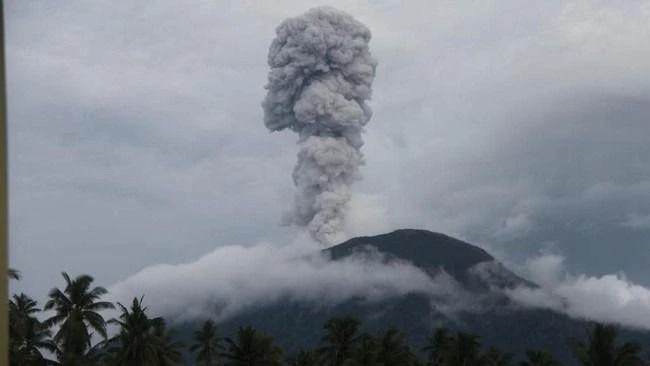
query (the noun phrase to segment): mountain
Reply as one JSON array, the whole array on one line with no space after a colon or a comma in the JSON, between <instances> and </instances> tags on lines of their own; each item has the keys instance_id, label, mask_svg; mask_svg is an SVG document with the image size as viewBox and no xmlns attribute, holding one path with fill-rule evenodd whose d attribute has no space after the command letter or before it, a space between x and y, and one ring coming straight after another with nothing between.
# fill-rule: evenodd
<instances>
[{"instance_id":1,"label":"mountain","mask_svg":"<svg viewBox=\"0 0 650 366\"><path fill-rule=\"evenodd\" d=\"M375 247L378 251L394 257L404 259L421 268L444 267L450 272L459 273L465 271L479 263L494 261L494 258L482 249L462 241L443 234L423 230L409 229L400 229L390 233L374 236L366 236L353 238L341 244L325 249L325 252L331 253L332 259L336 260L351 255L354 251L367 246Z\"/></svg>"},{"instance_id":2,"label":"mountain","mask_svg":"<svg viewBox=\"0 0 650 366\"><path fill-rule=\"evenodd\" d=\"M322 336L322 326L330 317L352 315L362 322L362 331L374 333L395 327L407 334L409 343L418 351L436 327L444 327L450 330L462 330L479 334L484 347L493 346L515 354L516 359L522 359L527 349L543 349L551 351L558 359L569 365L576 363L566 345L569 337L584 338L588 323L548 310L524 308L516 305L499 290L519 286L538 287L533 283L520 277L505 267L484 250L463 241L438 233L423 230L403 229L377 236L357 237L323 251L335 261L360 253L369 252L380 253L384 262L408 262L434 277L442 274L452 278L458 288L458 295L434 298L423 294L413 294L390 298L377 302L368 302L363 299L353 299L334 306L302 303L286 299L269 306L261 306L247 310L219 324L221 334L232 334L239 326L250 325L274 336L289 354L303 347L316 347ZM622 339L650 340L649 334L631 330L621 330ZM179 327L180 338L188 338L199 324L185 324Z\"/></svg>"},{"instance_id":3,"label":"mountain","mask_svg":"<svg viewBox=\"0 0 650 366\"><path fill-rule=\"evenodd\" d=\"M423 230L409 229L402 229L385 234L368 237L357 237L335 246L324 250L335 261L356 253L371 249L384 254L388 260L402 260L412 264L433 276L443 271L468 288L475 290L485 290L491 285L499 287L513 287L519 285L536 287L536 285L519 277L504 267L484 250L465 242L443 234ZM490 270L491 277L489 283L476 274L476 270L481 267L486 270Z\"/></svg>"}]
</instances>

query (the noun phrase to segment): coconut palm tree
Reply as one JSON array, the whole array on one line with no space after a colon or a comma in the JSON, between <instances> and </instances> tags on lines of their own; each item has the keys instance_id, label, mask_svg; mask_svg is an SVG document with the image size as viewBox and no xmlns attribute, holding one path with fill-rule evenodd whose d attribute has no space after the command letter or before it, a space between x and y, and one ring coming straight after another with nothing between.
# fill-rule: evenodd
<instances>
[{"instance_id":1,"label":"coconut palm tree","mask_svg":"<svg viewBox=\"0 0 650 366\"><path fill-rule=\"evenodd\" d=\"M227 360L227 365L240 366L276 366L282 364L282 350L275 342L272 338L261 333L249 326L245 327L240 327L237 332L234 339L230 338L225 338L226 350L220 355Z\"/></svg>"},{"instance_id":2,"label":"coconut palm tree","mask_svg":"<svg viewBox=\"0 0 650 366\"><path fill-rule=\"evenodd\" d=\"M60 363L47 359L42 352L44 350L54 354L58 354L58 350L51 338L51 332L40 322L35 318L29 318L25 323L20 337L11 339L10 344L10 366L35 366L58 365Z\"/></svg>"},{"instance_id":3,"label":"coconut palm tree","mask_svg":"<svg viewBox=\"0 0 650 366\"><path fill-rule=\"evenodd\" d=\"M578 340L574 339L570 340L571 349L578 360L585 366L626 366L643 365L643 361L640 354L643 348L637 343L633 342L625 342L619 346L616 341L617 335L617 330L613 326L596 323L587 334L587 341Z\"/></svg>"},{"instance_id":4,"label":"coconut palm tree","mask_svg":"<svg viewBox=\"0 0 650 366\"><path fill-rule=\"evenodd\" d=\"M46 358L42 351L46 351L52 354L58 354L58 349L51 339L51 334L50 330L43 326L43 324L34 318L30 318L26 323L22 337L17 339L13 344L12 351L10 357L11 361L11 365L30 366L55 365L60 365L56 361Z\"/></svg>"},{"instance_id":5,"label":"coconut palm tree","mask_svg":"<svg viewBox=\"0 0 650 366\"><path fill-rule=\"evenodd\" d=\"M91 347L91 329L106 340L106 321L98 311L115 308L111 302L96 301L108 291L102 287L91 288L93 277L86 275L81 275L71 280L67 273L62 272L66 285L63 291L54 287L48 294L49 298L43 310L54 310L55 314L44 322L45 327L61 326L54 336L54 340L60 350L58 357L63 365L84 365L89 362L86 357L86 353Z\"/></svg>"},{"instance_id":6,"label":"coconut palm tree","mask_svg":"<svg viewBox=\"0 0 650 366\"><path fill-rule=\"evenodd\" d=\"M512 365L513 354L504 352L494 347L489 347L486 352L480 356L479 364L483 366L508 366Z\"/></svg>"},{"instance_id":7,"label":"coconut palm tree","mask_svg":"<svg viewBox=\"0 0 650 366\"><path fill-rule=\"evenodd\" d=\"M555 360L551 354L543 350L527 350L526 353L527 360L520 363L520 366L563 366L559 361Z\"/></svg>"},{"instance_id":8,"label":"coconut palm tree","mask_svg":"<svg viewBox=\"0 0 650 366\"><path fill-rule=\"evenodd\" d=\"M478 335L462 332L457 332L454 336L450 338L447 347L444 357L444 364L452 366L469 366L478 365L480 360L480 351L481 347Z\"/></svg>"},{"instance_id":9,"label":"coconut palm tree","mask_svg":"<svg viewBox=\"0 0 650 366\"><path fill-rule=\"evenodd\" d=\"M157 344L157 357L159 366L173 366L181 364L182 360L182 351L184 347L183 343L173 340L174 334L166 327L166 323L163 318L163 321L153 323L153 335L154 339Z\"/></svg>"},{"instance_id":10,"label":"coconut palm tree","mask_svg":"<svg viewBox=\"0 0 650 366\"><path fill-rule=\"evenodd\" d=\"M42 350L46 350L55 354L58 350L50 338L52 333L33 315L37 313L41 310L36 307L37 302L21 292L20 296L13 294L13 298L9 302L9 324L10 344L9 346L11 366L30 366L53 365L57 363L47 359L43 355Z\"/></svg>"},{"instance_id":11,"label":"coconut palm tree","mask_svg":"<svg viewBox=\"0 0 650 366\"><path fill-rule=\"evenodd\" d=\"M201 328L194 333L193 338L194 343L188 348L192 352L198 352L196 359L197 365L214 366L218 365L218 354L224 351L223 346L221 343L221 338L218 337L216 326L212 320L206 320L203 324Z\"/></svg>"},{"instance_id":12,"label":"coconut palm tree","mask_svg":"<svg viewBox=\"0 0 650 366\"><path fill-rule=\"evenodd\" d=\"M373 337L365 333L364 335L360 336L349 356L343 363L344 366L376 366L380 364L380 361L378 357L378 347Z\"/></svg>"},{"instance_id":13,"label":"coconut palm tree","mask_svg":"<svg viewBox=\"0 0 650 366\"><path fill-rule=\"evenodd\" d=\"M445 360L445 355L450 341L450 337L449 333L446 329L441 327L436 329L432 335L428 340L426 346L420 350L428 353L427 361L427 365L432 366L436 366L443 365Z\"/></svg>"},{"instance_id":14,"label":"coconut palm tree","mask_svg":"<svg viewBox=\"0 0 650 366\"><path fill-rule=\"evenodd\" d=\"M317 353L312 351L308 351L304 349L300 349L300 350L286 361L289 366L318 366L323 365Z\"/></svg>"},{"instance_id":15,"label":"coconut palm tree","mask_svg":"<svg viewBox=\"0 0 650 366\"><path fill-rule=\"evenodd\" d=\"M35 314L41 311L41 309L37 307L37 302L23 293L17 295L15 293L9 303L10 329L19 331L25 322Z\"/></svg>"},{"instance_id":16,"label":"coconut palm tree","mask_svg":"<svg viewBox=\"0 0 650 366\"><path fill-rule=\"evenodd\" d=\"M8 277L9 279L20 280L21 278L20 272L18 270L11 268L9 268L8 271Z\"/></svg>"},{"instance_id":17,"label":"coconut palm tree","mask_svg":"<svg viewBox=\"0 0 650 366\"><path fill-rule=\"evenodd\" d=\"M355 344L359 340L358 331L360 325L359 321L351 317L345 317L341 318L332 318L323 326L327 333L320 342L324 344L318 350L319 354L323 356L325 362L331 365L338 366L342 365L344 361L350 357Z\"/></svg>"},{"instance_id":18,"label":"coconut palm tree","mask_svg":"<svg viewBox=\"0 0 650 366\"><path fill-rule=\"evenodd\" d=\"M109 339L103 340L95 344L91 349L87 351L86 356L89 365L94 366L116 366L120 365L120 364L117 358L117 353L113 347L114 343L115 343L113 338Z\"/></svg>"},{"instance_id":19,"label":"coconut palm tree","mask_svg":"<svg viewBox=\"0 0 650 366\"><path fill-rule=\"evenodd\" d=\"M415 356L408 345L406 343L404 339L404 335L398 330L394 328L389 329L380 336L377 341L378 345L378 358L384 366L402 366L411 365L415 360Z\"/></svg>"},{"instance_id":20,"label":"coconut palm tree","mask_svg":"<svg viewBox=\"0 0 650 366\"><path fill-rule=\"evenodd\" d=\"M120 303L117 304L122 311L118 319L112 319L108 322L119 326L119 333L109 341L107 358L113 359L116 365L133 366L158 366L164 364L172 364L180 359L180 352L177 345L170 341L169 335L166 331L164 318L160 317L150 318L146 313L147 308L142 306L142 299L134 298L129 308Z\"/></svg>"}]
</instances>

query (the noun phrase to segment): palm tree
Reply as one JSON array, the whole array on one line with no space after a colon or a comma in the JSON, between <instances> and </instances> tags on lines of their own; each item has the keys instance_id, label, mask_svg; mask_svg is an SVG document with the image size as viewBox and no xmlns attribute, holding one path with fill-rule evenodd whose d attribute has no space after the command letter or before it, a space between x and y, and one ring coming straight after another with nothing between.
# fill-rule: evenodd
<instances>
[{"instance_id":1,"label":"palm tree","mask_svg":"<svg viewBox=\"0 0 650 366\"><path fill-rule=\"evenodd\" d=\"M109 323L119 325L119 333L108 342L110 344L108 357L114 359L115 364L129 366L158 366L160 363L160 357L164 341L160 336L165 336L164 321L163 317L149 318L146 313L146 307L142 307L142 298L138 299L134 298L129 309L118 302L121 312L119 319L111 319Z\"/></svg>"},{"instance_id":2,"label":"palm tree","mask_svg":"<svg viewBox=\"0 0 650 366\"><path fill-rule=\"evenodd\" d=\"M197 365L214 366L218 364L218 354L223 351L223 347L221 344L221 338L218 338L216 326L212 320L206 320L203 324L200 330L195 332L193 338L194 342L189 349L192 352L198 352L196 359Z\"/></svg>"},{"instance_id":3,"label":"palm tree","mask_svg":"<svg viewBox=\"0 0 650 366\"><path fill-rule=\"evenodd\" d=\"M570 340L571 349L578 360L585 366L624 366L644 365L640 355L642 348L638 343L632 342L626 342L620 345L616 343L617 331L613 326L598 323L593 326L591 331L587 333L587 342L574 339Z\"/></svg>"},{"instance_id":4,"label":"palm tree","mask_svg":"<svg viewBox=\"0 0 650 366\"><path fill-rule=\"evenodd\" d=\"M21 276L19 271L15 269L11 268L9 268L8 271L8 277L9 279L20 280Z\"/></svg>"},{"instance_id":5,"label":"palm tree","mask_svg":"<svg viewBox=\"0 0 650 366\"><path fill-rule=\"evenodd\" d=\"M56 364L55 362L45 358L40 350L46 350L52 353L57 353L57 348L50 338L52 333L32 314L38 313L40 309L36 307L37 302L22 293L19 295L13 295L13 299L9 301L9 324L10 344L9 346L11 365L31 366L50 365Z\"/></svg>"},{"instance_id":6,"label":"palm tree","mask_svg":"<svg viewBox=\"0 0 650 366\"><path fill-rule=\"evenodd\" d=\"M60 352L58 356L63 365L83 365L87 363L86 353L91 347L91 337L90 328L106 339L106 321L98 311L115 308L111 302L96 301L108 291L102 287L90 288L94 278L88 275L80 275L72 281L66 272L62 273L67 285L62 292L59 288L53 288L49 293L49 299L45 305L44 310L53 310L57 313L45 321L44 326L49 327L60 325L59 329L54 336L55 343L59 346Z\"/></svg>"},{"instance_id":7,"label":"palm tree","mask_svg":"<svg viewBox=\"0 0 650 366\"><path fill-rule=\"evenodd\" d=\"M9 313L11 326L10 330L20 331L26 321L34 315L42 310L37 307L37 302L23 293L19 295L14 294L12 298L9 302Z\"/></svg>"},{"instance_id":8,"label":"palm tree","mask_svg":"<svg viewBox=\"0 0 650 366\"><path fill-rule=\"evenodd\" d=\"M372 336L365 334L360 337L352 351L349 358L344 361L342 365L349 366L377 366L379 363L378 352L378 348L376 343Z\"/></svg>"},{"instance_id":9,"label":"palm tree","mask_svg":"<svg viewBox=\"0 0 650 366\"><path fill-rule=\"evenodd\" d=\"M480 358L480 344L478 335L462 332L457 332L456 335L450 338L447 347L444 358L446 365L457 366L469 366L478 365Z\"/></svg>"},{"instance_id":10,"label":"palm tree","mask_svg":"<svg viewBox=\"0 0 650 366\"><path fill-rule=\"evenodd\" d=\"M412 364L415 360L415 357L410 348L405 342L403 334L395 328L391 328L381 335L378 340L378 357L384 366L403 366Z\"/></svg>"},{"instance_id":11,"label":"palm tree","mask_svg":"<svg viewBox=\"0 0 650 366\"><path fill-rule=\"evenodd\" d=\"M166 328L166 323L163 318L163 321L154 323L153 326L153 335L158 347L157 351L158 365L161 366L172 366L179 365L182 360L182 351L184 347L184 344L178 341L173 341L174 333Z\"/></svg>"},{"instance_id":12,"label":"palm tree","mask_svg":"<svg viewBox=\"0 0 650 366\"><path fill-rule=\"evenodd\" d=\"M34 318L30 318L24 325L24 332L20 338L15 338L11 340L10 349L10 365L14 366L31 366L58 365L58 363L48 359L42 354L42 349L54 354L58 353L58 349L51 339L51 332L40 322Z\"/></svg>"},{"instance_id":13,"label":"palm tree","mask_svg":"<svg viewBox=\"0 0 650 366\"><path fill-rule=\"evenodd\" d=\"M249 326L245 327L240 327L235 336L235 339L229 338L225 338L226 346L226 351L220 354L224 358L228 360L228 365L239 366L274 366L282 364L282 350L275 342L272 338L261 333Z\"/></svg>"},{"instance_id":14,"label":"palm tree","mask_svg":"<svg viewBox=\"0 0 650 366\"><path fill-rule=\"evenodd\" d=\"M483 366L508 366L512 365L513 354L509 353L505 353L494 347L489 347L487 351L480 357L480 364Z\"/></svg>"},{"instance_id":15,"label":"palm tree","mask_svg":"<svg viewBox=\"0 0 650 366\"><path fill-rule=\"evenodd\" d=\"M290 366L318 366L322 365L322 363L316 352L304 350L305 349L300 349L298 352L287 360L287 364Z\"/></svg>"},{"instance_id":16,"label":"palm tree","mask_svg":"<svg viewBox=\"0 0 650 366\"><path fill-rule=\"evenodd\" d=\"M420 350L427 352L428 356L428 361L427 365L432 366L436 366L443 365L445 360L445 355L450 341L450 337L448 331L444 328L437 328L432 335L428 340L427 345Z\"/></svg>"},{"instance_id":17,"label":"palm tree","mask_svg":"<svg viewBox=\"0 0 650 366\"><path fill-rule=\"evenodd\" d=\"M94 366L116 366L120 365L117 359L117 354L112 346L115 344L114 338L110 338L112 339L103 340L95 344L91 349L87 351L86 356L89 365Z\"/></svg>"},{"instance_id":18,"label":"palm tree","mask_svg":"<svg viewBox=\"0 0 650 366\"><path fill-rule=\"evenodd\" d=\"M520 363L520 366L563 366L559 361L555 360L551 354L545 351L541 350L527 350L526 352L527 360Z\"/></svg>"},{"instance_id":19,"label":"palm tree","mask_svg":"<svg viewBox=\"0 0 650 366\"><path fill-rule=\"evenodd\" d=\"M345 360L350 357L353 348L355 344L359 339L357 334L360 322L352 317L346 317L342 318L332 318L323 326L327 333L320 342L325 344L319 348L318 352L324 357L325 361L334 366L341 366Z\"/></svg>"},{"instance_id":20,"label":"palm tree","mask_svg":"<svg viewBox=\"0 0 650 366\"><path fill-rule=\"evenodd\" d=\"M54 354L58 354L58 350L51 338L51 332L40 322L36 318L31 318L25 323L24 332L21 338L12 340L10 348L10 355L11 365L22 366L30 366L59 365L55 361L47 359L42 352L42 349Z\"/></svg>"}]
</instances>

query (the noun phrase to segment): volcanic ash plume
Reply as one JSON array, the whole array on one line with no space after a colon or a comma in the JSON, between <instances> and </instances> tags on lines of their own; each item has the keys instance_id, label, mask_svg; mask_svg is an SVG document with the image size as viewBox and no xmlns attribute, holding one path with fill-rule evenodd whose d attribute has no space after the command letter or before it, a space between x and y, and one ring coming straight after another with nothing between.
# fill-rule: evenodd
<instances>
[{"instance_id":1,"label":"volcanic ash plume","mask_svg":"<svg viewBox=\"0 0 650 366\"><path fill-rule=\"evenodd\" d=\"M298 190L293 211L287 217L288 223L307 227L313 238L326 245L342 232L348 202L350 198L350 185L360 177L359 168L363 163L361 134L364 126L369 122L372 112L366 102L371 97L371 87L377 63L370 54L368 46L371 36L369 29L349 15L329 7L310 9L305 15L285 20L276 30L276 37L271 44L268 59L270 70L266 87L268 92L263 104L265 125L271 132L289 128L299 134L299 146L298 161L293 173L293 180Z\"/></svg>"}]
</instances>

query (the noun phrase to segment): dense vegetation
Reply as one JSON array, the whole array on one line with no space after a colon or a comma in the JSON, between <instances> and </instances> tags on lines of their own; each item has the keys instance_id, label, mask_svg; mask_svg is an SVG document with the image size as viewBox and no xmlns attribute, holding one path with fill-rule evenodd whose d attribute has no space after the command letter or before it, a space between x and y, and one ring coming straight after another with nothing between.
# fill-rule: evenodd
<instances>
[{"instance_id":1,"label":"dense vegetation","mask_svg":"<svg viewBox=\"0 0 650 366\"><path fill-rule=\"evenodd\" d=\"M51 289L42 311L36 301L24 294L15 294L9 299L10 321L10 366L31 366L52 365L75 366L148 366L185 365L189 356L192 364L208 366L217 365L251 366L274 365L306 366L311 365L354 366L414 366L418 365L453 366L556 366L561 364L548 352L537 349L527 351L525 360L514 360L513 355L493 347L485 349L477 335L465 332L450 332L442 328L433 330L427 342L414 350L405 340L405 336L399 329L391 328L377 334L360 333L360 321L350 317L332 318L322 326L320 346L313 349L303 349L291 355L285 355L282 348L272 337L249 326L241 327L229 337L221 338L213 321L207 320L194 333L190 342L183 344L177 341L163 317L150 317L142 299L134 298L129 305L100 301L106 290L102 287L92 287L93 277L81 275L73 279L64 272L65 287ZM641 346L633 342L617 342L617 329L611 325L595 324L585 334L584 339L568 339L567 343L575 357L576 363L588 366L625 366L648 365ZM105 319L101 311L117 308L121 312L117 319ZM109 335L106 328L114 324L117 330L114 335ZM12 269L9 276L17 280L20 274ZM45 317L43 311L49 311L50 317Z\"/></svg>"}]
</instances>

